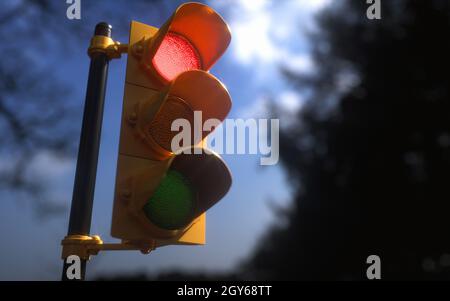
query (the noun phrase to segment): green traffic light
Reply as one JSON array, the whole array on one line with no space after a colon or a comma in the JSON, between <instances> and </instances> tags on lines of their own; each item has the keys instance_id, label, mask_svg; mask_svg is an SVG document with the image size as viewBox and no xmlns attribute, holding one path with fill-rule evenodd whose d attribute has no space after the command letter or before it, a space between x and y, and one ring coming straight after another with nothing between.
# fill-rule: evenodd
<instances>
[{"instance_id":1,"label":"green traffic light","mask_svg":"<svg viewBox=\"0 0 450 301\"><path fill-rule=\"evenodd\" d=\"M143 209L148 219L154 224L162 229L171 230L179 229L187 225L191 220L194 207L194 201L195 195L192 186L186 178L180 173L170 169L154 193L145 205Z\"/></svg>"}]
</instances>

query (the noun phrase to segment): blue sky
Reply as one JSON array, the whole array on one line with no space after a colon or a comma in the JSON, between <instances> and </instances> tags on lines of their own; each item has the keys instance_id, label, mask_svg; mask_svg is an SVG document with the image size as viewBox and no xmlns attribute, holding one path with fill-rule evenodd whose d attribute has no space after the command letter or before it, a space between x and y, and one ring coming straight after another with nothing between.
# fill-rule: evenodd
<instances>
[{"instance_id":1,"label":"blue sky","mask_svg":"<svg viewBox=\"0 0 450 301\"><path fill-rule=\"evenodd\" d=\"M216 76L226 85L233 99L233 108L228 118L253 118L262 117L266 114L265 105L268 95L276 96L276 102L291 113L300 109L303 103L302 96L295 93L281 78L278 69L281 63L301 72L310 72L315 69L308 56L309 51L305 31L314 29L312 15L330 1L325 0L245 1L241 0L227 1L207 1L231 25L232 41L228 50L211 71ZM93 258L88 266L88 278L103 275L143 271L150 274L172 269L224 271L235 268L250 253L269 224L277 222L268 203L288 206L290 190L281 166L259 166L259 155L223 155L233 174L233 185L227 196L207 213L207 244L203 246L171 246L158 249L148 255L143 255L138 252L104 252ZM0 206L0 237L3 241L0 251L0 280L58 280L61 271L60 240L66 235L69 211L62 216L43 221L33 217L31 205L26 202L16 202L14 196L2 193ZM119 135L126 62L126 57L111 62L108 81L91 234L100 234L104 241L117 241L109 236ZM70 205L76 160L59 160L46 153L40 153L31 164L34 175L52 183L51 194ZM83 106L89 63L86 53L87 41L72 51L70 58L58 52L47 62L58 64L54 71L57 76L69 84L73 91L70 97L78 106ZM145 9L128 12L128 18L159 27L168 15L153 19L145 14ZM127 39L127 28L114 28L114 38L124 43ZM82 12L82 23L84 14L90 14L90 20L103 21L103 14L100 8L92 18L92 12ZM61 26L67 26L67 22L78 22L65 19L65 1L61 1ZM116 2L104 1L105 11ZM176 8L178 2L174 1L169 4ZM281 126L289 119L279 121ZM153 8L148 3L148 12ZM81 126L81 113L78 120Z\"/></svg>"}]
</instances>

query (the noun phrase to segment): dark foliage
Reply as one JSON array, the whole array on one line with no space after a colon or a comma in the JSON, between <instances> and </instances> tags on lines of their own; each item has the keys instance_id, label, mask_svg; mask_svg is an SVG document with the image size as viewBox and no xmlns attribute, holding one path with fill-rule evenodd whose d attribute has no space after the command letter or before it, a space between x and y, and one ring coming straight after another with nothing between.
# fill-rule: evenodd
<instances>
[{"instance_id":1,"label":"dark foliage","mask_svg":"<svg viewBox=\"0 0 450 301\"><path fill-rule=\"evenodd\" d=\"M302 76L285 69L286 78L301 91L311 94L307 108L300 112L296 126L282 132L280 138L281 159L296 190L292 205L286 216L287 225L275 227L264 238L244 270L247 278L270 279L366 279L366 257L372 254L380 255L383 279L448 279L450 275L449 263L450 241L448 233L450 226L450 109L448 68L449 64L449 2L445 0L382 1L382 20L370 20L366 18L366 1L338 1L318 17L320 31L311 36L314 46L313 55L317 70L312 74Z\"/></svg>"},{"instance_id":2,"label":"dark foliage","mask_svg":"<svg viewBox=\"0 0 450 301\"><path fill-rule=\"evenodd\" d=\"M64 1L42 0L25 0L23 1L5 1L0 12L0 39L5 42L0 45L2 56L0 63L0 193L7 193L16 201L31 201L35 213L40 219L66 212L68 200L53 199L51 194L53 184L42 176L46 170L41 170L39 175L30 167L42 156L49 157L56 163L60 160L75 160L81 122L83 103L84 99L74 99L70 85L57 71L61 68L54 58L70 58L76 52L85 51L95 23L99 22L96 12L100 12L118 28L114 31L117 36L127 31L130 14L147 9L151 3L161 15L165 15L170 5L160 0L149 1L145 0L125 1L117 1L117 5L110 5L105 1L83 1L83 20L70 21L65 17L68 4ZM126 4L129 11L121 9Z\"/></svg>"},{"instance_id":3,"label":"dark foliage","mask_svg":"<svg viewBox=\"0 0 450 301\"><path fill-rule=\"evenodd\" d=\"M49 66L43 63L42 56L52 49L60 49L68 46L69 38L58 42L56 37L66 36L67 32L77 27L62 30L58 23L59 6L53 1L41 0L37 1L20 1L16 3L8 2L3 5L0 14L0 38L5 42L0 45L1 56L0 65L0 191L12 193L16 200L31 200L37 216L42 217L63 212L65 208L61 201L51 199L47 193L49 184L29 172L33 162L39 155L52 156L57 160L75 154L76 136L77 131L73 126L77 111L69 101L69 88L55 76Z\"/></svg>"},{"instance_id":4,"label":"dark foliage","mask_svg":"<svg viewBox=\"0 0 450 301\"><path fill-rule=\"evenodd\" d=\"M126 275L119 275L108 277L103 276L95 279L97 281L212 281L210 280L218 281L235 281L240 279L237 275L233 274L222 274L200 273L186 273L173 271L171 272L161 273L154 276L150 276L145 273L141 273Z\"/></svg>"}]
</instances>

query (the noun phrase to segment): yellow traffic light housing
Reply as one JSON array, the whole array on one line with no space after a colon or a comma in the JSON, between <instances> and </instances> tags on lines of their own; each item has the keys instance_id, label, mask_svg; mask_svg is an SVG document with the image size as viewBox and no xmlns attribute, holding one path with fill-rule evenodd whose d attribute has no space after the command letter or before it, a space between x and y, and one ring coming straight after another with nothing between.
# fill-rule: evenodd
<instances>
[{"instance_id":1,"label":"yellow traffic light housing","mask_svg":"<svg viewBox=\"0 0 450 301\"><path fill-rule=\"evenodd\" d=\"M159 29L135 21L131 22L126 79L123 104L122 120L111 232L112 236L119 238L126 242L144 245L160 246L172 244L205 244L205 212L221 199L231 187L231 174L223 161L217 154L202 148L205 138L212 130L196 129L196 112L200 112L202 120L214 119L219 123L225 119L231 108L231 99L225 86L216 78L207 72L228 46L231 37L228 27L219 15L206 5L195 3L188 3L180 6L168 21ZM190 125L190 142L187 148L173 148L172 141L177 132L172 130L172 123L178 119L185 119Z\"/></svg>"}]
</instances>

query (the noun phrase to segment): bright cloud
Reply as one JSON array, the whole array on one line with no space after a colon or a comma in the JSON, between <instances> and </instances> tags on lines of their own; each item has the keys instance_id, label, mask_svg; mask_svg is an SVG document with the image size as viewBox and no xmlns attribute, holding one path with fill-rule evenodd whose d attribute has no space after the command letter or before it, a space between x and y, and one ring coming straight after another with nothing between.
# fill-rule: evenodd
<instances>
[{"instance_id":1,"label":"bright cloud","mask_svg":"<svg viewBox=\"0 0 450 301\"><path fill-rule=\"evenodd\" d=\"M331 1L331 0L296 0L298 1L293 1L299 4L300 6L306 8L304 9L317 10L321 9L332 2Z\"/></svg>"},{"instance_id":2,"label":"bright cloud","mask_svg":"<svg viewBox=\"0 0 450 301\"><path fill-rule=\"evenodd\" d=\"M279 94L277 98L278 108L282 110L283 115L290 114L288 115L295 114L302 109L305 101L302 95L295 91L291 90L284 90ZM244 107L239 111L237 115L241 118L264 118L270 115L269 108L270 110L270 99L265 96L260 96L254 101L249 105Z\"/></svg>"},{"instance_id":3,"label":"bright cloud","mask_svg":"<svg viewBox=\"0 0 450 301\"><path fill-rule=\"evenodd\" d=\"M279 1L257 0L250 1L246 0L235 0L234 10L232 11L230 25L233 36L232 48L238 61L246 65L251 64L267 65L274 64L295 62L293 67L298 67L300 58L305 62L305 55L299 56L298 48L304 43L300 39L299 28L306 27L314 13L329 3L329 0L313 0ZM304 64L299 67L306 67L310 68L313 64Z\"/></svg>"},{"instance_id":4,"label":"bright cloud","mask_svg":"<svg viewBox=\"0 0 450 301\"><path fill-rule=\"evenodd\" d=\"M314 14L329 4L331 0L279 0L275 1L263 0L228 0L223 2L219 1L210 2L217 6L223 4L223 8L228 12L226 17L232 32L232 42L229 49L234 56L235 61L245 67L251 67L253 71L251 78L248 78L247 85L254 85L261 93L272 96L285 116L293 116L304 106L304 98L299 92L290 90L278 72L281 65L297 73L306 73L313 72L315 68L314 63L309 54L309 41L304 33L310 30L314 30ZM267 97L259 96L244 105L237 114L241 118L267 116L269 107Z\"/></svg>"},{"instance_id":5,"label":"bright cloud","mask_svg":"<svg viewBox=\"0 0 450 301\"><path fill-rule=\"evenodd\" d=\"M238 59L243 63L248 64L255 60L266 62L273 60L276 54L276 48L270 38L271 15L268 12L269 1L251 1L239 0L237 3L236 13L232 15L231 25L233 36L233 48Z\"/></svg>"},{"instance_id":6,"label":"bright cloud","mask_svg":"<svg viewBox=\"0 0 450 301\"><path fill-rule=\"evenodd\" d=\"M60 177L71 175L75 166L75 161L65 158L61 158L55 157L55 155L47 151L42 151L37 153L31 162L29 167L31 172L34 176L43 177L48 179L53 180Z\"/></svg>"},{"instance_id":7,"label":"bright cloud","mask_svg":"<svg viewBox=\"0 0 450 301\"><path fill-rule=\"evenodd\" d=\"M268 113L269 104L269 100L268 98L264 96L259 96L256 100L252 102L247 106L243 107L238 113L237 116L240 118L262 118L267 117Z\"/></svg>"},{"instance_id":8,"label":"bright cloud","mask_svg":"<svg viewBox=\"0 0 450 301\"><path fill-rule=\"evenodd\" d=\"M313 70L314 68L314 63L310 57L306 55L290 55L289 58L289 62L286 62L290 70L300 72L309 72Z\"/></svg>"},{"instance_id":9,"label":"bright cloud","mask_svg":"<svg viewBox=\"0 0 450 301\"><path fill-rule=\"evenodd\" d=\"M231 25L234 35L234 50L238 59L243 63L248 64L254 61L265 62L269 62L273 61L277 53L277 49L268 35L270 27L270 18L268 14L260 13L253 16L248 20L238 21Z\"/></svg>"},{"instance_id":10,"label":"bright cloud","mask_svg":"<svg viewBox=\"0 0 450 301\"><path fill-rule=\"evenodd\" d=\"M287 91L283 91L279 97L279 103L280 107L288 112L296 113L297 111L301 109L304 103L304 100L302 96L298 93L294 91L286 90Z\"/></svg>"},{"instance_id":11,"label":"bright cloud","mask_svg":"<svg viewBox=\"0 0 450 301\"><path fill-rule=\"evenodd\" d=\"M252 1L244 0L238 0L235 2L239 2L237 4L239 5L247 11L260 11L261 9L265 9L270 2L269 0L250 0Z\"/></svg>"}]
</instances>

